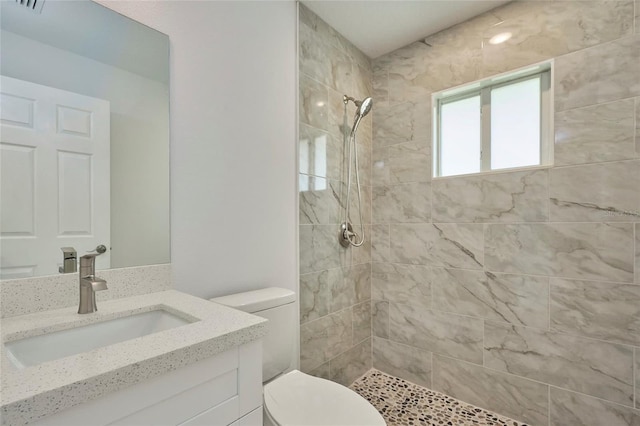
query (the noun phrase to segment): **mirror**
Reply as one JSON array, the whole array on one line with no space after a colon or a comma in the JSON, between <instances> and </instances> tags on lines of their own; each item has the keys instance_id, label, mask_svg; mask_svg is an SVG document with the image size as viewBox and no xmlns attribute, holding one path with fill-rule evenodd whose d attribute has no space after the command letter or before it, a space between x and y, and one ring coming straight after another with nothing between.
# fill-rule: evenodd
<instances>
[{"instance_id":1,"label":"mirror","mask_svg":"<svg viewBox=\"0 0 640 426\"><path fill-rule=\"evenodd\" d=\"M0 47L2 58L0 72L0 279L6 279L72 273L81 255L103 246L104 253L97 257L96 268L103 269L166 263L170 262L169 219L169 40L167 36L91 1L14 0L1 2Z\"/></svg>"}]
</instances>

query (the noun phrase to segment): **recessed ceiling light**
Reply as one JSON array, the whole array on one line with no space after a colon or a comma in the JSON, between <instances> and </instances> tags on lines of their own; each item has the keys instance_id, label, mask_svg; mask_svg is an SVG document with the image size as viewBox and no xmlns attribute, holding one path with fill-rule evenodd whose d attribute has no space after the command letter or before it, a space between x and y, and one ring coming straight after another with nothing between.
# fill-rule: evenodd
<instances>
[{"instance_id":1,"label":"recessed ceiling light","mask_svg":"<svg viewBox=\"0 0 640 426\"><path fill-rule=\"evenodd\" d=\"M510 32L502 32L492 37L489 41L489 43L495 45L500 44L508 40L512 37L512 33Z\"/></svg>"},{"instance_id":2,"label":"recessed ceiling light","mask_svg":"<svg viewBox=\"0 0 640 426\"><path fill-rule=\"evenodd\" d=\"M316 104L316 106L321 107L322 107L326 104L322 101L318 101Z\"/></svg>"}]
</instances>

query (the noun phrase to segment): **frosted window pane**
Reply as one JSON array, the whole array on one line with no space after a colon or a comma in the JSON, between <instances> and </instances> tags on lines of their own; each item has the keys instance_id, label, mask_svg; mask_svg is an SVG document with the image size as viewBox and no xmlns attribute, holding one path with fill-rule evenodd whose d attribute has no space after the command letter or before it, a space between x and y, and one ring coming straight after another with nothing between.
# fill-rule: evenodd
<instances>
[{"instance_id":1,"label":"frosted window pane","mask_svg":"<svg viewBox=\"0 0 640 426\"><path fill-rule=\"evenodd\" d=\"M536 165L540 165L540 77L532 79L491 90L491 169L499 169Z\"/></svg>"},{"instance_id":2,"label":"frosted window pane","mask_svg":"<svg viewBox=\"0 0 640 426\"><path fill-rule=\"evenodd\" d=\"M440 146L441 152L441 176L475 173L480 171L481 128L480 121L480 95L441 105L441 142Z\"/></svg>"}]
</instances>

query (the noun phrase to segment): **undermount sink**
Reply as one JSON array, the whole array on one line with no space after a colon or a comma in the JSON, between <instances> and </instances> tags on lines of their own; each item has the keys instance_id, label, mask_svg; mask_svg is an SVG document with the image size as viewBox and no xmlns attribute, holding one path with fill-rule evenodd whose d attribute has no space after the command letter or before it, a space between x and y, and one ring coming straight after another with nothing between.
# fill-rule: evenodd
<instances>
[{"instance_id":1,"label":"undermount sink","mask_svg":"<svg viewBox=\"0 0 640 426\"><path fill-rule=\"evenodd\" d=\"M148 312L114 319L74 328L31 337L5 343L8 357L16 367L20 369L84 352L188 324L191 322L164 310L153 310Z\"/></svg>"}]
</instances>

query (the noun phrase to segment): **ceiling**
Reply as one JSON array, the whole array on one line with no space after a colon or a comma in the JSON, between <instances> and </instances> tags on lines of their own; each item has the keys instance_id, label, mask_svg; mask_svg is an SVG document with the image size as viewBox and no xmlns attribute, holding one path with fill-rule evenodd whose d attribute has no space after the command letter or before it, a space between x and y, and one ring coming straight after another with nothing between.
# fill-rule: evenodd
<instances>
[{"instance_id":1,"label":"ceiling","mask_svg":"<svg viewBox=\"0 0 640 426\"><path fill-rule=\"evenodd\" d=\"M508 2L510 0L391 0L383 1L371 0L349 1L319 0L302 0L304 4L372 59L390 52L487 11Z\"/></svg>"}]
</instances>

